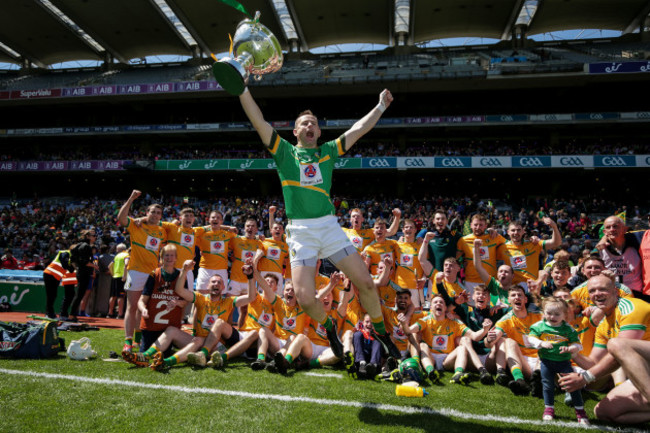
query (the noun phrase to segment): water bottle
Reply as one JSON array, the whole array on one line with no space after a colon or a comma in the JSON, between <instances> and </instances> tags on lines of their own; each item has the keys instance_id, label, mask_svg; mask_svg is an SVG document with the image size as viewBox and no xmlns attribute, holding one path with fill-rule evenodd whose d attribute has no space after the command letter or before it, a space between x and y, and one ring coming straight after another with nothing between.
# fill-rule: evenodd
<instances>
[{"instance_id":1,"label":"water bottle","mask_svg":"<svg viewBox=\"0 0 650 433\"><path fill-rule=\"evenodd\" d=\"M420 387L411 386L405 385L397 385L396 390L396 396L415 397L422 397L429 394L424 388Z\"/></svg>"}]
</instances>

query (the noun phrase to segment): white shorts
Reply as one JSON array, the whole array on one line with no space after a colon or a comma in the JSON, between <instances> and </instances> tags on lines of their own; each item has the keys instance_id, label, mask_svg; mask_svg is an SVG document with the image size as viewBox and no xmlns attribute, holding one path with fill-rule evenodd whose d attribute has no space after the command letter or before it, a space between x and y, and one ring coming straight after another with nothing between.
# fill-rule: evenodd
<instances>
[{"instance_id":1,"label":"white shorts","mask_svg":"<svg viewBox=\"0 0 650 433\"><path fill-rule=\"evenodd\" d=\"M281 273L269 271L262 271L261 274L263 278L270 274L275 275L278 279L277 289L275 293L282 298L283 296L284 283L284 279Z\"/></svg>"},{"instance_id":2,"label":"white shorts","mask_svg":"<svg viewBox=\"0 0 650 433\"><path fill-rule=\"evenodd\" d=\"M243 340L249 335L253 332L256 332L254 331L238 331L239 337L239 341L241 341Z\"/></svg>"},{"instance_id":3,"label":"white shorts","mask_svg":"<svg viewBox=\"0 0 650 433\"><path fill-rule=\"evenodd\" d=\"M215 269L199 268L198 273L196 287L196 291L207 293L207 289L210 278L215 275L220 275L223 280L225 287L228 287L228 274L226 269Z\"/></svg>"},{"instance_id":4,"label":"white shorts","mask_svg":"<svg viewBox=\"0 0 650 433\"><path fill-rule=\"evenodd\" d=\"M248 291L248 282L239 282L231 280L229 284L225 294L227 295L234 296L239 296L247 293Z\"/></svg>"},{"instance_id":5,"label":"white shorts","mask_svg":"<svg viewBox=\"0 0 650 433\"><path fill-rule=\"evenodd\" d=\"M133 270L129 270L127 273L127 277L124 289L126 291L142 291L150 274L138 271Z\"/></svg>"},{"instance_id":6,"label":"white shorts","mask_svg":"<svg viewBox=\"0 0 650 433\"><path fill-rule=\"evenodd\" d=\"M403 360L406 357L410 357L410 353L407 348L404 350L400 351L401 357Z\"/></svg>"},{"instance_id":7,"label":"white shorts","mask_svg":"<svg viewBox=\"0 0 650 433\"><path fill-rule=\"evenodd\" d=\"M186 277L187 283L187 288L190 290L194 290L194 275L192 271L188 272ZM180 268L175 268L179 271L182 271L182 269Z\"/></svg>"},{"instance_id":8,"label":"white shorts","mask_svg":"<svg viewBox=\"0 0 650 433\"><path fill-rule=\"evenodd\" d=\"M318 357L326 351L326 350L330 349L330 346L325 346L317 345L312 342L310 342L312 349L312 355L310 359L310 360L314 360L320 358Z\"/></svg>"},{"instance_id":9,"label":"white shorts","mask_svg":"<svg viewBox=\"0 0 650 433\"><path fill-rule=\"evenodd\" d=\"M322 217L310 219L291 219L286 227L287 241L289 247L291 267L301 266L301 261L322 258L326 258L338 252L347 247L353 247L349 239L338 223L337 217L332 215L328 215Z\"/></svg>"},{"instance_id":10,"label":"white shorts","mask_svg":"<svg viewBox=\"0 0 650 433\"><path fill-rule=\"evenodd\" d=\"M433 363L434 363L434 368L437 370L442 370L443 368L443 364L446 359L449 355L450 354L431 354Z\"/></svg>"},{"instance_id":11,"label":"white shorts","mask_svg":"<svg viewBox=\"0 0 650 433\"><path fill-rule=\"evenodd\" d=\"M486 365L486 361L489 355L490 354L486 354L482 355L478 355L479 359L484 367Z\"/></svg>"},{"instance_id":12,"label":"white shorts","mask_svg":"<svg viewBox=\"0 0 650 433\"><path fill-rule=\"evenodd\" d=\"M527 362L527 363L531 370L531 372L535 370L537 368L539 359L536 357L528 357L524 355L522 355L523 361Z\"/></svg>"}]
</instances>

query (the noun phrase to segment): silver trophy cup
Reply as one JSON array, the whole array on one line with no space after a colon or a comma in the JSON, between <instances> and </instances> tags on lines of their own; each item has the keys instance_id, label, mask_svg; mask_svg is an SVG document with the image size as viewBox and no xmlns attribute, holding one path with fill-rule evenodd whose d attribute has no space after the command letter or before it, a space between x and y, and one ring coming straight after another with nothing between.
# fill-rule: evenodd
<instances>
[{"instance_id":1,"label":"silver trophy cup","mask_svg":"<svg viewBox=\"0 0 650 433\"><path fill-rule=\"evenodd\" d=\"M272 32L265 26L259 23L260 12L256 11L254 20L246 19L239 23L233 39L233 47L232 51L234 58L227 57L213 64L213 73L220 86L232 95L240 95L244 91L248 77L252 74L256 80L261 80L262 75L278 71L284 62L280 44Z\"/></svg>"}]
</instances>

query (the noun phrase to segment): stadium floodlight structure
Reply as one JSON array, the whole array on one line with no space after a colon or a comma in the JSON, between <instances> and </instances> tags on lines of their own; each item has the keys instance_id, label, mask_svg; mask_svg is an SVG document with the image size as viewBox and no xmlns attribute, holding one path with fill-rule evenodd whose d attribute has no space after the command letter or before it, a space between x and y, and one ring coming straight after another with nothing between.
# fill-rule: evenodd
<instances>
[{"instance_id":1,"label":"stadium floodlight structure","mask_svg":"<svg viewBox=\"0 0 650 433\"><path fill-rule=\"evenodd\" d=\"M91 36L80 26L58 8L49 0L36 0L38 4L51 14L54 18L58 20L67 27L79 38L87 45L96 52L104 56L105 58L108 53L113 58L117 59L123 63L126 63L125 59L121 58L121 56ZM109 60L107 57L105 60Z\"/></svg>"},{"instance_id":2,"label":"stadium floodlight structure","mask_svg":"<svg viewBox=\"0 0 650 433\"><path fill-rule=\"evenodd\" d=\"M296 29L296 25L292 19L285 1L283 0L273 0L272 2L275 13L281 25L284 35L290 46L290 51L298 51L299 47L299 36Z\"/></svg>"}]
</instances>

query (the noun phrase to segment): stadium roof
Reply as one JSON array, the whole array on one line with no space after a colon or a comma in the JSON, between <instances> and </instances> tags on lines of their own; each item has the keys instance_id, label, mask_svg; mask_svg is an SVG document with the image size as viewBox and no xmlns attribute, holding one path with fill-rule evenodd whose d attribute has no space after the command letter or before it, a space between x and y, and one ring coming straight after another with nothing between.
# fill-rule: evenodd
<instances>
[{"instance_id":1,"label":"stadium roof","mask_svg":"<svg viewBox=\"0 0 650 433\"><path fill-rule=\"evenodd\" d=\"M240 0L249 13L261 11L261 20L279 39L284 49L305 51L326 45L350 43L373 43L391 46L410 45L435 39L458 37L476 37L509 39L515 26L529 35L555 31L592 28L630 32L635 31L644 24L650 10L650 0L354 0ZM46 66L67 61L88 60L115 60L126 63L135 58L160 55L202 56L229 51L228 33L233 34L239 21L245 18L244 14L218 0L13 0L3 2L3 12L0 16L0 62Z\"/></svg>"}]
</instances>

